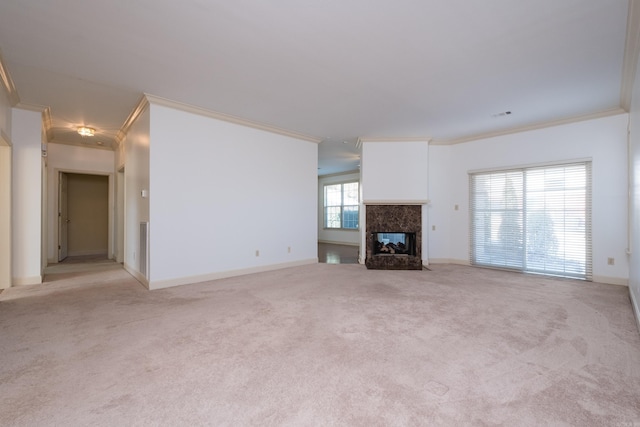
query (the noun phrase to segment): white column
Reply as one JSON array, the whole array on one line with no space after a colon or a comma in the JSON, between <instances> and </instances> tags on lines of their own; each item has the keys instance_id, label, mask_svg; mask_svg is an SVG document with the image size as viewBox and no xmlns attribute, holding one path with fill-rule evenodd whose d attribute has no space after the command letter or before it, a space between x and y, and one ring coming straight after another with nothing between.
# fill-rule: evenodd
<instances>
[{"instance_id":1,"label":"white column","mask_svg":"<svg viewBox=\"0 0 640 427\"><path fill-rule=\"evenodd\" d=\"M41 216L42 212L42 177L41 142L42 116L40 112L20 109L12 109L12 131L11 140L13 145L12 196L12 265L13 285L41 284L42 280L42 262L41 258L42 230Z\"/></svg>"}]
</instances>

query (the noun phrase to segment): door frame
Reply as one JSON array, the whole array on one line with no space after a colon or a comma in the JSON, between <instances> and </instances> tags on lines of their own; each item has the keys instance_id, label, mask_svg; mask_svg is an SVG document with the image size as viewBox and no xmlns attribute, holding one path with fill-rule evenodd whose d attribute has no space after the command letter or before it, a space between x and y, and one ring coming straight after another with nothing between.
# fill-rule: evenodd
<instances>
[{"instance_id":1,"label":"door frame","mask_svg":"<svg viewBox=\"0 0 640 427\"><path fill-rule=\"evenodd\" d=\"M57 261L60 262L67 258L68 254L68 225L69 221L68 216L68 174L64 172L58 172L58 214L57 216L58 222L57 226L58 230Z\"/></svg>"},{"instance_id":2,"label":"door frame","mask_svg":"<svg viewBox=\"0 0 640 427\"><path fill-rule=\"evenodd\" d=\"M115 177L113 172L103 172L63 168L55 168L53 172L53 177L54 181L51 186L54 190L56 197L52 197L53 201L52 211L49 215L52 221L50 223L56 224L52 228L52 240L49 247L53 249L54 258L49 259L49 263L58 263L58 247L60 239L58 223L59 201L59 196L60 186L59 181L60 173L75 174L106 176L108 177L108 250L107 257L110 259L115 259L114 246L114 226L115 208L114 197Z\"/></svg>"},{"instance_id":3,"label":"door frame","mask_svg":"<svg viewBox=\"0 0 640 427\"><path fill-rule=\"evenodd\" d=\"M119 263L123 264L125 259L124 255L125 249L125 179L125 167L123 164L117 171L115 177L116 177L115 204L114 210L115 214L114 232L115 244L114 248L115 254L114 259Z\"/></svg>"}]
</instances>

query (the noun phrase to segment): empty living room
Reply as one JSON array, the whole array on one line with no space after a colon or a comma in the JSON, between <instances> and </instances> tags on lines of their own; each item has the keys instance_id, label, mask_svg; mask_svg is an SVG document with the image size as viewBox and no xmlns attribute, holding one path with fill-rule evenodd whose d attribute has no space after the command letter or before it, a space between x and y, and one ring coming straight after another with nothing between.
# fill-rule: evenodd
<instances>
[{"instance_id":1,"label":"empty living room","mask_svg":"<svg viewBox=\"0 0 640 427\"><path fill-rule=\"evenodd\" d=\"M32 2L5 0L0 7L0 426L90 425L341 426L509 425L640 426L640 0L485 0L301 2L221 1L90 2Z\"/></svg>"}]
</instances>

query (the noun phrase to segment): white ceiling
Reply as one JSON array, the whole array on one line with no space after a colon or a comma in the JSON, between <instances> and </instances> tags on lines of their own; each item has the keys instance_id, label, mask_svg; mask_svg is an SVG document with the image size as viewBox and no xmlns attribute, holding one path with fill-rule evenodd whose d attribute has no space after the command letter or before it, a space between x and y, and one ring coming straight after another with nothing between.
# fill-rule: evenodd
<instances>
[{"instance_id":1,"label":"white ceiling","mask_svg":"<svg viewBox=\"0 0 640 427\"><path fill-rule=\"evenodd\" d=\"M22 103L51 107L53 142L113 146L116 135L143 92L327 140L320 145L319 174L357 169L358 161L357 137L429 137L445 143L483 134L620 109L628 0L280 0L268 2L261 0L116 0L104 1L82 0L1 0L0 5L0 50ZM97 128L97 137L83 140L74 132L79 124ZM509 110L512 114L493 117Z\"/></svg>"}]
</instances>

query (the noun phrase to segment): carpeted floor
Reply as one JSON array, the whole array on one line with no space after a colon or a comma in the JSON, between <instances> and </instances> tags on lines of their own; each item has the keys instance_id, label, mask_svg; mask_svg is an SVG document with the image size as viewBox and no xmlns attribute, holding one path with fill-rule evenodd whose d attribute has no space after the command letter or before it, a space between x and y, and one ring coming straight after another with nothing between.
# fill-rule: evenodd
<instances>
[{"instance_id":1,"label":"carpeted floor","mask_svg":"<svg viewBox=\"0 0 640 427\"><path fill-rule=\"evenodd\" d=\"M372 271L360 265L320 264L149 292L113 262L68 265L48 271L45 285L8 289L0 295L0 426L213 425L217 426L268 425L304 426L523 425L627 426L640 425L640 338L628 299L628 288L458 266L434 265L431 271Z\"/></svg>"}]
</instances>

